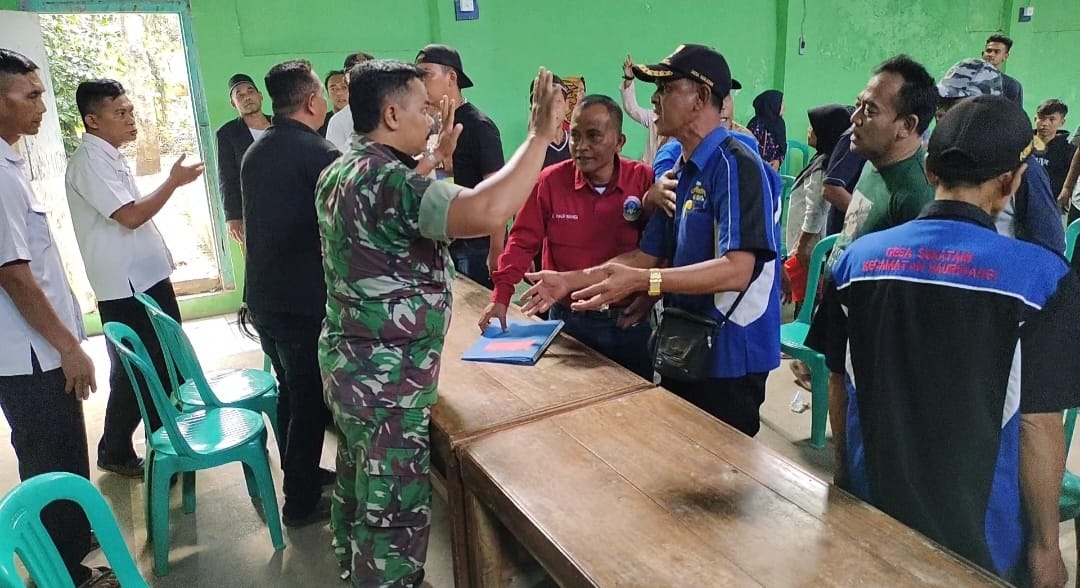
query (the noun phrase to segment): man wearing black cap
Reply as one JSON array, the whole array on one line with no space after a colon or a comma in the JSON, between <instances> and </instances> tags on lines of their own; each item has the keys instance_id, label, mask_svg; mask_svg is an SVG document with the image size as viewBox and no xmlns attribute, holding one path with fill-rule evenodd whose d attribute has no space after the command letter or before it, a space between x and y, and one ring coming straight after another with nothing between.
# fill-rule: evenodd
<instances>
[{"instance_id":1,"label":"man wearing black cap","mask_svg":"<svg viewBox=\"0 0 1080 588\"><path fill-rule=\"evenodd\" d=\"M683 45L658 65L634 65L634 76L657 85L652 99L657 115L657 133L677 139L689 155L676 168L677 186L674 218L658 213L650 218L638 248L600 266L577 272L541 272L525 275L537 284L526 293L526 312L544 311L572 292L572 311L605 310L635 292L647 291L653 298L665 294L664 313L657 337L677 323L700 325L712 320L719 328L690 327L685 338L704 348L701 365L689 366L698 373L679 373L678 366L653 358L663 386L752 437L760 430L759 409L764 399L767 374L780 365L779 328L778 208L781 188L777 174L767 170L756 151L732 136L722 119L734 83L724 56L703 45Z\"/></svg>"},{"instance_id":2,"label":"man wearing black cap","mask_svg":"<svg viewBox=\"0 0 1080 588\"><path fill-rule=\"evenodd\" d=\"M1058 545L1058 498L1063 474L1065 444L1060 410L1080 405L1080 364L1076 363L1080 285L1061 257L1040 246L998 235L993 221L1020 184L1032 142L1029 120L1019 107L1002 96L981 96L962 100L940 120L930 140L927 166L937 197L914 222L862 237L850 245L834 266L829 301L844 308L831 316L829 354L836 365L847 363L852 392L847 427L850 486L858 495L962 556L1015 583L1022 582L1030 566L1030 586L1064 586L1066 575Z\"/></svg>"},{"instance_id":3,"label":"man wearing black cap","mask_svg":"<svg viewBox=\"0 0 1080 588\"><path fill-rule=\"evenodd\" d=\"M456 104L455 119L463 128L452 158L452 174L455 184L472 188L503 167L504 159L500 135L496 124L475 106L464 98L461 91L475 85L464 72L460 56L456 50L445 45L432 44L425 47L418 53L415 62L425 73L425 83L431 100L434 104L445 96ZM450 247L451 255L458 272L489 288L493 287L489 273L498 268L498 258L505 244L506 230L500 230L487 237L455 240Z\"/></svg>"},{"instance_id":4,"label":"man wearing black cap","mask_svg":"<svg viewBox=\"0 0 1080 588\"><path fill-rule=\"evenodd\" d=\"M219 187L223 201L227 227L230 234L237 242L243 243L244 230L243 225L243 205L240 184L240 169L243 156L252 143L262 135L272 122L270 118L261 111L263 97L248 74L238 73L229 78L229 92L231 104L237 111L239 116L220 127L216 133L217 145Z\"/></svg>"}]
</instances>

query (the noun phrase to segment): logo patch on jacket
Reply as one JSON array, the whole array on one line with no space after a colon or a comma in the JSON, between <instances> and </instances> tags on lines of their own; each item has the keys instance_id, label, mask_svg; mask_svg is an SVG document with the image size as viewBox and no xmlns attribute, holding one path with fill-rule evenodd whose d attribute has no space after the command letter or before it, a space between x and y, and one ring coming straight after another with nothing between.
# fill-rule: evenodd
<instances>
[{"instance_id":1,"label":"logo patch on jacket","mask_svg":"<svg viewBox=\"0 0 1080 588\"><path fill-rule=\"evenodd\" d=\"M626 198L623 203L623 215L624 219L630 222L635 222L641 217L642 211L642 204L641 200L638 196L632 195Z\"/></svg>"}]
</instances>

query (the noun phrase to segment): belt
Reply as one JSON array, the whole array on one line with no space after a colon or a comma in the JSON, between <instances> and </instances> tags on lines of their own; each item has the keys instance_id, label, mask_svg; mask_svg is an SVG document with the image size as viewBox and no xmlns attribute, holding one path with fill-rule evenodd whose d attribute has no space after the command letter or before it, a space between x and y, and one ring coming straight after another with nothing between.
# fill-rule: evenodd
<instances>
[{"instance_id":1,"label":"belt","mask_svg":"<svg viewBox=\"0 0 1080 588\"><path fill-rule=\"evenodd\" d=\"M563 311L578 317L583 317L595 320L616 320L621 317L627 306L612 307L601 310L594 310L576 311L561 302L554 305L558 307Z\"/></svg>"}]
</instances>

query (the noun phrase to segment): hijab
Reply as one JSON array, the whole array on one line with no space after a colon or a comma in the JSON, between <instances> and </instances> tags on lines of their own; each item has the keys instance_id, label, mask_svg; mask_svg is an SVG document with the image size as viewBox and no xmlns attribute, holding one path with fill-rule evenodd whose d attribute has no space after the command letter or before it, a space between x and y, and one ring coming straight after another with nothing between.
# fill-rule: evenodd
<instances>
[{"instance_id":1,"label":"hijab","mask_svg":"<svg viewBox=\"0 0 1080 588\"><path fill-rule=\"evenodd\" d=\"M800 185L813 173L827 166L832 153L844 132L851 126L850 118L851 114L850 108L840 104L829 104L810 109L807 113L810 124L816 136L816 153L796 178L795 185Z\"/></svg>"},{"instance_id":2,"label":"hijab","mask_svg":"<svg viewBox=\"0 0 1080 588\"><path fill-rule=\"evenodd\" d=\"M782 156L787 150L786 125L780 114L781 107L783 103L783 93L777 90L767 90L756 97L753 102L755 114L747 126L751 128L755 127L755 123L767 130L779 146Z\"/></svg>"}]
</instances>

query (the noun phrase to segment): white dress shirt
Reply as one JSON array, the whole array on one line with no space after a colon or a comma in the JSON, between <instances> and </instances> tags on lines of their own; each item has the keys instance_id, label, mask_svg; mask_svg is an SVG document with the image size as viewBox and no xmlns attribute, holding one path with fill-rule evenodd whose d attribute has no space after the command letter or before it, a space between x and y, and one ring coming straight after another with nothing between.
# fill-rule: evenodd
<instances>
[{"instance_id":1,"label":"white dress shirt","mask_svg":"<svg viewBox=\"0 0 1080 588\"><path fill-rule=\"evenodd\" d=\"M347 105L332 116L328 124L326 138L332 143L343 153L349 150L354 134L354 130L353 119L350 106Z\"/></svg>"},{"instance_id":2,"label":"white dress shirt","mask_svg":"<svg viewBox=\"0 0 1080 588\"><path fill-rule=\"evenodd\" d=\"M70 286L42 204L35 197L28 178L26 162L6 141L0 140L0 266L16 261L28 261L32 275L63 324L80 340L85 339L81 312ZM37 330L30 326L4 289L0 287L0 377L33 374L31 354L35 355L43 372L60 368L60 354Z\"/></svg>"},{"instance_id":3,"label":"white dress shirt","mask_svg":"<svg viewBox=\"0 0 1080 588\"><path fill-rule=\"evenodd\" d=\"M87 133L68 163L66 175L66 190L74 229L84 261L88 278L98 300L114 300L132 297L134 293L141 293L170 276L175 266L162 237L152 219L133 231L110 217L121 207L141 198L134 178L122 154L114 147L99 137Z\"/></svg>"}]
</instances>

